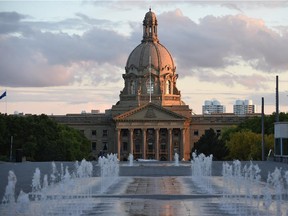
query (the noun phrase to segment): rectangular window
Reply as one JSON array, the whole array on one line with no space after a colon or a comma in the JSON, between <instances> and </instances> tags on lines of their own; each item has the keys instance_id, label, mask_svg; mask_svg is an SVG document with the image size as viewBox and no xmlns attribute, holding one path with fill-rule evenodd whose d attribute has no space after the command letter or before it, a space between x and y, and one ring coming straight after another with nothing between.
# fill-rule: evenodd
<instances>
[{"instance_id":1,"label":"rectangular window","mask_svg":"<svg viewBox=\"0 0 288 216\"><path fill-rule=\"evenodd\" d=\"M92 142L92 150L95 151L96 151L96 145L97 147L96 142Z\"/></svg>"},{"instance_id":2,"label":"rectangular window","mask_svg":"<svg viewBox=\"0 0 288 216\"><path fill-rule=\"evenodd\" d=\"M107 137L108 135L108 130L103 130L103 137Z\"/></svg>"},{"instance_id":3,"label":"rectangular window","mask_svg":"<svg viewBox=\"0 0 288 216\"><path fill-rule=\"evenodd\" d=\"M221 135L221 130L219 128L217 131L216 129L216 134L219 135Z\"/></svg>"},{"instance_id":4,"label":"rectangular window","mask_svg":"<svg viewBox=\"0 0 288 216\"><path fill-rule=\"evenodd\" d=\"M122 133L123 137L128 137L128 132L130 132L126 129L122 130Z\"/></svg>"},{"instance_id":5,"label":"rectangular window","mask_svg":"<svg viewBox=\"0 0 288 216\"><path fill-rule=\"evenodd\" d=\"M174 130L174 137L179 137L179 131L178 130Z\"/></svg>"},{"instance_id":6,"label":"rectangular window","mask_svg":"<svg viewBox=\"0 0 288 216\"><path fill-rule=\"evenodd\" d=\"M91 133L92 136L96 136L97 132L96 134L96 130L92 130Z\"/></svg>"},{"instance_id":7,"label":"rectangular window","mask_svg":"<svg viewBox=\"0 0 288 216\"><path fill-rule=\"evenodd\" d=\"M123 151L128 151L128 143L127 142L123 142Z\"/></svg>"},{"instance_id":8,"label":"rectangular window","mask_svg":"<svg viewBox=\"0 0 288 216\"><path fill-rule=\"evenodd\" d=\"M281 155L281 139L280 138L276 138L275 141L275 149L274 152L275 150L275 155Z\"/></svg>"},{"instance_id":9,"label":"rectangular window","mask_svg":"<svg viewBox=\"0 0 288 216\"><path fill-rule=\"evenodd\" d=\"M103 142L103 151L107 151L108 149L108 147L107 142Z\"/></svg>"},{"instance_id":10,"label":"rectangular window","mask_svg":"<svg viewBox=\"0 0 288 216\"><path fill-rule=\"evenodd\" d=\"M148 152L151 153L153 152L153 145L148 145Z\"/></svg>"},{"instance_id":11,"label":"rectangular window","mask_svg":"<svg viewBox=\"0 0 288 216\"><path fill-rule=\"evenodd\" d=\"M135 146L135 151L136 153L140 153L141 147L140 149L140 144L136 143Z\"/></svg>"},{"instance_id":12,"label":"rectangular window","mask_svg":"<svg viewBox=\"0 0 288 216\"><path fill-rule=\"evenodd\" d=\"M135 129L134 132L135 136L141 136L141 130L139 129Z\"/></svg>"},{"instance_id":13,"label":"rectangular window","mask_svg":"<svg viewBox=\"0 0 288 216\"><path fill-rule=\"evenodd\" d=\"M288 139L287 138L283 138L282 141L282 155L283 155L287 156L288 154Z\"/></svg>"},{"instance_id":14,"label":"rectangular window","mask_svg":"<svg viewBox=\"0 0 288 216\"><path fill-rule=\"evenodd\" d=\"M167 134L166 131L162 130L161 131L161 137L166 137Z\"/></svg>"},{"instance_id":15,"label":"rectangular window","mask_svg":"<svg viewBox=\"0 0 288 216\"><path fill-rule=\"evenodd\" d=\"M199 131L198 130L194 130L194 136L199 136Z\"/></svg>"}]
</instances>

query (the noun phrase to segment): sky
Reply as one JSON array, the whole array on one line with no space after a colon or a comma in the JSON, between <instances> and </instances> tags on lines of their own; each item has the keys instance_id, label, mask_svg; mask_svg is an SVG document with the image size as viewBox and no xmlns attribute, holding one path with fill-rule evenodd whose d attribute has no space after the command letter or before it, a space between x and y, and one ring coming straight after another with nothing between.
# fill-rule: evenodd
<instances>
[{"instance_id":1,"label":"sky","mask_svg":"<svg viewBox=\"0 0 288 216\"><path fill-rule=\"evenodd\" d=\"M215 1L124 1L120 0L106 1L77 0L73 1L23 1L0 1L0 95L6 90L8 95L0 100L0 112L10 114L14 113L60 115L70 113L90 112L94 110L106 111L119 101L119 95L124 86L123 74L128 56L142 40L142 22L150 7L157 17L158 23L158 39L170 52L176 65L176 72L178 76L177 87L181 92L182 100L197 114L201 114L204 101L217 99L221 104L226 106L226 112L232 112L236 100L251 99L256 106L256 111L261 113L261 99L264 98L265 113L269 114L275 111L275 96L276 76L279 75L280 112L288 112L288 1Z\"/></svg>"}]
</instances>

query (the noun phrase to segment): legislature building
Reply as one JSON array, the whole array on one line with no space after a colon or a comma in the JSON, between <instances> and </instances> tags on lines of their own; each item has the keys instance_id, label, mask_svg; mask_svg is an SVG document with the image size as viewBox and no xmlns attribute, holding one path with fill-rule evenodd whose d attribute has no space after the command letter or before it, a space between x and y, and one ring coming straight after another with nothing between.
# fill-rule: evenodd
<instances>
[{"instance_id":1,"label":"legislature building","mask_svg":"<svg viewBox=\"0 0 288 216\"><path fill-rule=\"evenodd\" d=\"M158 25L155 13L149 9L143 21L143 36L140 44L132 51L127 60L125 68L125 72L122 76L124 80L124 87L119 96L119 101L104 113L95 112L78 114L73 114L50 116L60 123L66 124L83 132L86 137L91 141L91 153L94 158L107 153L117 153L119 160L127 160L129 153L133 154L135 159L151 159L172 161L175 153L179 153L179 158L185 160L189 160L192 147L206 131L212 128L218 133L224 128L239 124L242 121L249 117L248 115L223 114L196 115L192 115L192 110L181 100L181 93L176 85L178 77L172 55L159 41L158 34Z\"/></svg>"}]
</instances>

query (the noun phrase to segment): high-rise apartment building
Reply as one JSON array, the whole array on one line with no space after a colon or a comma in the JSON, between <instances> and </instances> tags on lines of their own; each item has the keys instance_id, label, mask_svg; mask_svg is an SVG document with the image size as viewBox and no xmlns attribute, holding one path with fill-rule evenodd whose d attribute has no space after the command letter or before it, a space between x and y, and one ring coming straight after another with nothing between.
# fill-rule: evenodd
<instances>
[{"instance_id":1,"label":"high-rise apartment building","mask_svg":"<svg viewBox=\"0 0 288 216\"><path fill-rule=\"evenodd\" d=\"M202 107L202 114L206 114L219 113L224 113L226 112L226 108L223 104L222 106L221 103L217 100L205 100L204 105Z\"/></svg>"},{"instance_id":2,"label":"high-rise apartment building","mask_svg":"<svg viewBox=\"0 0 288 216\"><path fill-rule=\"evenodd\" d=\"M235 105L233 105L233 113L237 115L243 115L248 114L255 113L255 104L254 106L252 100L236 100Z\"/></svg>"}]
</instances>

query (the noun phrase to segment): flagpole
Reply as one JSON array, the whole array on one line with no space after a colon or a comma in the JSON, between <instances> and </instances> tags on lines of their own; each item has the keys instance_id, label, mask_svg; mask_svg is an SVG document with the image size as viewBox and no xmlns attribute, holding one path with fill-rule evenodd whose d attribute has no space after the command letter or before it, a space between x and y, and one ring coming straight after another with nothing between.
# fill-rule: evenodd
<instances>
[{"instance_id":1,"label":"flagpole","mask_svg":"<svg viewBox=\"0 0 288 216\"><path fill-rule=\"evenodd\" d=\"M150 81L149 79L150 83L150 97L149 101L151 104L151 98L152 90L151 86L152 88L151 79L151 56L149 56L149 77Z\"/></svg>"}]
</instances>

